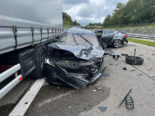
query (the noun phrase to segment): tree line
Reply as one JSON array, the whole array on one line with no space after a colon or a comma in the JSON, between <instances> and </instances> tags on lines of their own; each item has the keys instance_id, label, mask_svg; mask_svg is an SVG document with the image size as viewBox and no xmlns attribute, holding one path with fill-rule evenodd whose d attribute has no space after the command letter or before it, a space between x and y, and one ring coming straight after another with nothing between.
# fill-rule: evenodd
<instances>
[{"instance_id":1,"label":"tree line","mask_svg":"<svg viewBox=\"0 0 155 116\"><path fill-rule=\"evenodd\" d=\"M73 25L77 25L80 26L80 24L75 20L74 22L71 17L71 15L70 17L67 13L63 12L63 21L64 27L69 27Z\"/></svg>"},{"instance_id":2,"label":"tree line","mask_svg":"<svg viewBox=\"0 0 155 116\"><path fill-rule=\"evenodd\" d=\"M107 26L128 25L132 25L147 24L154 23L155 21L155 0L129 0L127 4L125 5L121 3L118 3L115 10L114 11L112 15L108 15L105 19L103 23L103 26Z\"/></svg>"},{"instance_id":3,"label":"tree line","mask_svg":"<svg viewBox=\"0 0 155 116\"><path fill-rule=\"evenodd\" d=\"M116 6L115 10L114 10L112 15L107 15L103 23L102 24L98 23L94 24L91 23L87 25L87 27L92 26L97 26L106 27L123 26L127 26L144 25L148 25L154 23L155 23L155 0L130 0L126 3L128 4L118 3Z\"/></svg>"}]
</instances>

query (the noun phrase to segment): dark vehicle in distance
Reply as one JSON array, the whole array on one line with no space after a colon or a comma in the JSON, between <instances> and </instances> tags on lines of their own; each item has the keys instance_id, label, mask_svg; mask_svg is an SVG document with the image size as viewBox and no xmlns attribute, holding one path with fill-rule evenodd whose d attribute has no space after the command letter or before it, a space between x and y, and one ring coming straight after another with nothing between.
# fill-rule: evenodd
<instances>
[{"instance_id":1,"label":"dark vehicle in distance","mask_svg":"<svg viewBox=\"0 0 155 116\"><path fill-rule=\"evenodd\" d=\"M103 72L102 66L104 59L104 52L98 41L97 37L96 37L95 33L92 32L84 29L76 28L75 27L70 29L66 32L59 38L57 42L48 45L48 57L46 61L46 68L45 72L47 79L48 82L52 84L63 85L68 85L73 87L77 89L86 87L87 85L92 83L102 76L102 72Z\"/></svg>"},{"instance_id":2,"label":"dark vehicle in distance","mask_svg":"<svg viewBox=\"0 0 155 116\"><path fill-rule=\"evenodd\" d=\"M97 37L98 37L100 42L102 46L103 47L107 46L111 46L116 48L120 48L121 47L125 44L128 43L127 36L127 34L125 33L114 30L99 30L95 32Z\"/></svg>"}]
</instances>

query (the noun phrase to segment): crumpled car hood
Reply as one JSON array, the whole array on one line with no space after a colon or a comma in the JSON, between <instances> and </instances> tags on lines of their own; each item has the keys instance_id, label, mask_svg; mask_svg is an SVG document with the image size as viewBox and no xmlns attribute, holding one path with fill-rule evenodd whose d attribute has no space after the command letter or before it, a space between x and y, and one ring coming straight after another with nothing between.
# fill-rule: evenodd
<instances>
[{"instance_id":1,"label":"crumpled car hood","mask_svg":"<svg viewBox=\"0 0 155 116\"><path fill-rule=\"evenodd\" d=\"M90 47L88 46L73 45L69 45L58 43L53 43L51 44L47 47L51 47L57 49L68 51L74 54L75 56L76 57L81 59L88 60L95 58L103 58L104 54L104 50Z\"/></svg>"}]
</instances>

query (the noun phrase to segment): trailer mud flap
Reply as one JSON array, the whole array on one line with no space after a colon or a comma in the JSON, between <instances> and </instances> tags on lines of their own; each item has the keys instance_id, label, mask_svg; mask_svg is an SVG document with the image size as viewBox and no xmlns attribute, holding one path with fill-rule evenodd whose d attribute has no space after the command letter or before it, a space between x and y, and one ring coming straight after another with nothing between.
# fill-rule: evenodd
<instances>
[{"instance_id":1,"label":"trailer mud flap","mask_svg":"<svg viewBox=\"0 0 155 116\"><path fill-rule=\"evenodd\" d=\"M19 60L21 67L21 74L23 75L23 79L24 78L30 74L35 68L35 60L34 53L34 49L29 49L27 50L26 50L20 53L19 56Z\"/></svg>"}]
</instances>

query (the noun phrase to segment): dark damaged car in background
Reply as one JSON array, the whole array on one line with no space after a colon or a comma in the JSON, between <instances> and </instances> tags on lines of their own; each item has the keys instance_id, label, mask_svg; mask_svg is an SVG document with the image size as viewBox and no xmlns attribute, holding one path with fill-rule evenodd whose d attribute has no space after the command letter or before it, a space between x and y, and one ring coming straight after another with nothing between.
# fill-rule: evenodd
<instances>
[{"instance_id":1,"label":"dark damaged car in background","mask_svg":"<svg viewBox=\"0 0 155 116\"><path fill-rule=\"evenodd\" d=\"M59 85L69 86L73 87L77 89L83 88L90 84L91 84L101 77L103 72L106 69L102 67L104 60L104 52L98 41L97 37L96 37L95 33L92 32L84 29L73 27L75 28L71 28L65 32L62 36L58 38L57 42L48 45L48 57L46 60L45 66L46 68L45 72L47 80L49 83Z\"/></svg>"},{"instance_id":2,"label":"dark damaged car in background","mask_svg":"<svg viewBox=\"0 0 155 116\"><path fill-rule=\"evenodd\" d=\"M102 47L104 48L108 46L118 48L122 47L128 43L127 36L127 34L119 31L113 30L99 30L95 31L95 32L99 40Z\"/></svg>"}]
</instances>

